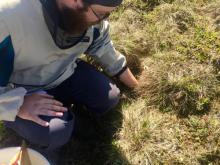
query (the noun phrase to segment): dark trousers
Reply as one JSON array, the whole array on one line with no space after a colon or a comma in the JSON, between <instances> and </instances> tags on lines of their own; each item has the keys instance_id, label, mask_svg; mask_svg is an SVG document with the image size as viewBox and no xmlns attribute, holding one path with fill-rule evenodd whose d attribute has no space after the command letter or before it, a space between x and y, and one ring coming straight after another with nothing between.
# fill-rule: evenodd
<instances>
[{"instance_id":1,"label":"dark trousers","mask_svg":"<svg viewBox=\"0 0 220 165\"><path fill-rule=\"evenodd\" d=\"M85 106L90 111L96 115L100 115L110 110L117 105L119 98L120 91L112 81L107 77L103 74L98 71L92 66L83 61L79 61L76 69L73 75L58 86L45 92L52 95L58 100L64 103L64 105L68 106L71 104L81 104ZM20 119L22 118L17 117L15 121L11 122L5 121L5 126L12 129L20 135L31 143L44 147L48 149L55 149L60 147L69 141L70 138L74 129L75 115L70 112L66 112L63 117L52 117L40 116L45 120L46 120L50 123L50 127L43 127L31 121Z\"/></svg>"}]
</instances>

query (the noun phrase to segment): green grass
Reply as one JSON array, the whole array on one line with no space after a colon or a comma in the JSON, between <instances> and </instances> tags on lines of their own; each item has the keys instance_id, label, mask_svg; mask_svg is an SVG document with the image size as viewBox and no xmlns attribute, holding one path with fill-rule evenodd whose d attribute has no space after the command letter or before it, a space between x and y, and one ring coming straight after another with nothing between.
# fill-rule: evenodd
<instances>
[{"instance_id":1,"label":"green grass","mask_svg":"<svg viewBox=\"0 0 220 165\"><path fill-rule=\"evenodd\" d=\"M89 141L72 141L65 147L65 151L63 155L63 164L123 165L152 164L200 164L204 165L209 164L215 165L220 164L220 68L220 26L216 26L220 23L220 2L215 0L125 0L122 6L118 8L112 15L110 19L111 23L111 34L116 48L126 56L128 60L128 65L138 78L140 83L139 87L133 91L122 88L123 94L120 106L102 119L101 124L98 125L98 139Z\"/></svg>"},{"instance_id":2,"label":"green grass","mask_svg":"<svg viewBox=\"0 0 220 165\"><path fill-rule=\"evenodd\" d=\"M150 160L154 164L219 164L219 116L218 118L220 108L219 99L219 82L220 36L217 25L220 19L220 2L213 0L208 1L196 0L189 0L183 1L179 0L171 1L136 1L128 0L124 2L124 6L117 10L112 19L112 37L117 48L127 56L129 65L139 78L140 83L140 87L136 89L135 98L129 106L123 109L123 125L121 130L119 130L117 143L119 148L131 164L140 164ZM135 64L133 59L139 59L140 64Z\"/></svg>"}]
</instances>

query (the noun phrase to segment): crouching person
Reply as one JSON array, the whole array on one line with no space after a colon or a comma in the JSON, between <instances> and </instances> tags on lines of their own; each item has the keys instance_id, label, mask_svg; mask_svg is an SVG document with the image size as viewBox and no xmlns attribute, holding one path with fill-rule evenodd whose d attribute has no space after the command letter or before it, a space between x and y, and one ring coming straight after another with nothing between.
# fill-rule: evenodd
<instances>
[{"instance_id":1,"label":"crouching person","mask_svg":"<svg viewBox=\"0 0 220 165\"><path fill-rule=\"evenodd\" d=\"M120 91L115 84L111 81L111 77L116 77L127 86L133 88L139 84L127 66L125 56L116 51L109 37L109 25L106 19L115 8L121 4L121 0L31 0L27 1L14 0L0 2L0 110L0 119L4 121L6 126L12 129L18 134L27 140L32 144L40 147L42 152L49 153L59 148L68 142L74 132L76 125L76 116L67 108L72 104L78 104L83 105L92 113L99 116L112 109L118 103ZM80 54L85 54L91 57L100 64L106 74L105 75L86 62L79 60Z\"/></svg>"}]
</instances>

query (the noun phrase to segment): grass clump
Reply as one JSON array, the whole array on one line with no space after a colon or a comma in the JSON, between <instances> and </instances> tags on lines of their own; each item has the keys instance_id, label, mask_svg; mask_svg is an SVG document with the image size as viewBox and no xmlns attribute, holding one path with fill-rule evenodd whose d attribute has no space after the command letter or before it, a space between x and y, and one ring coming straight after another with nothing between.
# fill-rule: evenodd
<instances>
[{"instance_id":1,"label":"grass clump","mask_svg":"<svg viewBox=\"0 0 220 165\"><path fill-rule=\"evenodd\" d=\"M132 92L128 91L124 95L121 108L119 108L110 115L110 119L104 118L98 133L99 135L98 141L84 142L78 143L74 142L68 143L64 161L67 165L73 163L78 164L121 164L125 165L130 164L134 165L151 164L191 164L195 165L204 164L220 164L220 94L220 2L216 0L125 0L122 6L117 9L112 15L110 19L111 23L111 35L117 50L125 54L128 60L128 64L131 69L139 79L140 85L134 92L133 98L130 97Z\"/></svg>"},{"instance_id":2,"label":"grass clump","mask_svg":"<svg viewBox=\"0 0 220 165\"><path fill-rule=\"evenodd\" d=\"M146 68L142 74L140 80L142 82L138 90L138 94L144 98L148 99L149 104L157 105L162 112L173 111L177 112L178 115L182 116L186 116L190 114L203 114L209 111L212 100L216 98L218 93L217 87L219 82L216 78L215 74L209 74L213 72L213 67L206 68L201 64L197 64L193 63L187 64L179 60L178 63L166 63L166 65L162 64L164 60L159 61L159 59L155 60L148 60L144 63L147 63ZM184 65L184 69L180 67ZM194 68L191 67L193 64ZM174 56L172 54L172 59Z\"/></svg>"},{"instance_id":3,"label":"grass clump","mask_svg":"<svg viewBox=\"0 0 220 165\"><path fill-rule=\"evenodd\" d=\"M219 147L219 114L220 106L219 102L220 70L220 33L218 29L220 20L220 3L215 0L188 0L184 1L180 0L170 1L142 1L137 5L137 1L127 0L122 8L116 11L116 16L119 12L121 17L112 17L112 37L118 50L119 50L127 56L129 65L133 71L139 70L138 74L140 86L135 90L136 94L135 98L130 105L122 109L123 119L122 128L118 131L116 143L118 147L131 164L165 164L219 164L220 160ZM134 62L138 60L138 64Z\"/></svg>"},{"instance_id":4,"label":"grass clump","mask_svg":"<svg viewBox=\"0 0 220 165\"><path fill-rule=\"evenodd\" d=\"M139 61L145 61L141 63L147 68L140 77L141 86L137 93L142 97L151 98L147 100L158 106L164 112L175 110L179 115L184 116L191 114L202 114L208 112L212 101L218 94L217 87L219 83L218 79L219 73L218 65L220 45L220 34L216 30L216 25L211 17L204 17L202 11L197 8L212 2L204 1L184 1L179 0L168 3L163 2L152 11L145 11L140 8L141 14L132 8L125 9L120 19L113 23L112 31L113 39L116 43L118 49L128 57L128 63L135 72L135 69L141 72ZM134 61L137 63L134 67ZM138 58L140 60L133 60ZM149 4L145 2L147 6Z\"/></svg>"}]
</instances>

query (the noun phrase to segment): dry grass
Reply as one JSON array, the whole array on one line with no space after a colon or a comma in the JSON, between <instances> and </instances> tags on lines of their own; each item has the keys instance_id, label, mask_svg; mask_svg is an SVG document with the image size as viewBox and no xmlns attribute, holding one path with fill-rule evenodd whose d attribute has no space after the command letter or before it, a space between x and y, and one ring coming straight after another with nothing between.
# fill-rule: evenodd
<instances>
[{"instance_id":1,"label":"dry grass","mask_svg":"<svg viewBox=\"0 0 220 165\"><path fill-rule=\"evenodd\" d=\"M129 60L138 57L141 62L142 73L139 76L140 85L136 91L136 95L132 103L126 106L122 109L123 119L123 124L118 134L116 143L119 149L125 156L131 164L163 164L220 164L220 157L219 134L220 124L219 120L220 108L219 100L220 92L220 64L220 33L218 32L220 20L220 2L213 0L208 1L202 0L185 1L179 0L167 2L157 1L141 1L127 0L122 8L118 9L112 19L112 33L117 49L126 54ZM133 59L129 64L135 72L135 68L141 69L133 65ZM121 17L117 16L119 13Z\"/></svg>"},{"instance_id":2,"label":"dry grass","mask_svg":"<svg viewBox=\"0 0 220 165\"><path fill-rule=\"evenodd\" d=\"M213 108L213 113L201 116L191 116L188 118L181 119L170 113L161 114L155 107L146 106L146 102L143 100L139 100L129 106L124 113L124 121L122 129L119 133L119 139L117 142L118 147L120 147L132 165L133 164L146 164L150 162L153 164L206 164L211 163L216 164L220 164L219 141L220 143L219 133L220 125L219 118L216 113L219 115L218 108L219 110L219 103L216 104L217 107Z\"/></svg>"},{"instance_id":3,"label":"dry grass","mask_svg":"<svg viewBox=\"0 0 220 165\"><path fill-rule=\"evenodd\" d=\"M101 136L105 134L100 133L101 140L90 147L85 143L79 145L78 148L84 148L78 155L72 156L73 151L78 152L71 149L67 151L68 155L65 162L76 162L76 164L109 164L113 165L130 164L134 165L159 164L203 164L220 164L220 71L220 25L220 2L215 0L125 0L123 6L117 9L111 18L111 32L116 48L127 56L129 65L134 73L139 77L140 85L135 91L134 98L129 98L131 92L126 92L120 110L114 112L110 120L103 119L103 130L107 130L114 129L113 134ZM69 143L69 148L77 146L74 143Z\"/></svg>"}]
</instances>

